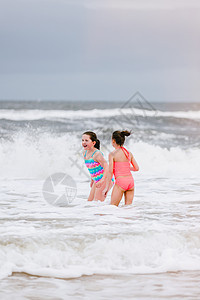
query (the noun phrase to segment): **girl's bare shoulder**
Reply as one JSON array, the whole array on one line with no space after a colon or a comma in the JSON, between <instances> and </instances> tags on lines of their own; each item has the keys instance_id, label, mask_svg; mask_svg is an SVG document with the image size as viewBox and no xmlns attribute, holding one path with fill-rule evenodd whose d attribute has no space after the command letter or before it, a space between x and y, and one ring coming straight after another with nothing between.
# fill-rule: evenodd
<instances>
[{"instance_id":1,"label":"girl's bare shoulder","mask_svg":"<svg viewBox=\"0 0 200 300\"><path fill-rule=\"evenodd\" d=\"M118 158L118 157L120 154L120 149L116 149L109 154L112 156L113 160L119 159Z\"/></svg>"},{"instance_id":2,"label":"girl's bare shoulder","mask_svg":"<svg viewBox=\"0 0 200 300\"><path fill-rule=\"evenodd\" d=\"M132 152L130 150L129 152L131 159L133 156Z\"/></svg>"},{"instance_id":3,"label":"girl's bare shoulder","mask_svg":"<svg viewBox=\"0 0 200 300\"><path fill-rule=\"evenodd\" d=\"M103 156L102 152L99 150L95 150L93 155L93 159L94 158Z\"/></svg>"},{"instance_id":4,"label":"girl's bare shoulder","mask_svg":"<svg viewBox=\"0 0 200 300\"><path fill-rule=\"evenodd\" d=\"M127 149L127 150L130 154L131 156L132 154L132 152L131 151Z\"/></svg>"},{"instance_id":5,"label":"girl's bare shoulder","mask_svg":"<svg viewBox=\"0 0 200 300\"><path fill-rule=\"evenodd\" d=\"M111 152L110 153L111 156L115 156L116 154L117 149L116 151L116 149Z\"/></svg>"},{"instance_id":6,"label":"girl's bare shoulder","mask_svg":"<svg viewBox=\"0 0 200 300\"><path fill-rule=\"evenodd\" d=\"M99 150L95 152L93 156L93 159L98 162L100 162L100 163L104 161L105 162L104 154Z\"/></svg>"}]
</instances>

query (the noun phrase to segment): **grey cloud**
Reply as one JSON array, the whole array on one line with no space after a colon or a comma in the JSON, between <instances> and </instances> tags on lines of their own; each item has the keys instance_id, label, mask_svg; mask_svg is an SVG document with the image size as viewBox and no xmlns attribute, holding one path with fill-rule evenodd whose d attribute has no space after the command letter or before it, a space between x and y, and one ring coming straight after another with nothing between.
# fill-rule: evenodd
<instances>
[{"instance_id":1,"label":"grey cloud","mask_svg":"<svg viewBox=\"0 0 200 300\"><path fill-rule=\"evenodd\" d=\"M88 6L92 1L38 0L12 0L8 1L1 1L0 16L0 38L1 42L0 53L1 92L0 99L6 95L27 95L35 97L49 97L56 94L61 98L68 98L67 94L75 96L79 89L81 95L88 95L82 98L92 97L91 93L101 90L105 92L105 98L112 93L114 86L120 85L120 79L123 92L128 89L127 84L136 83L130 88L137 90L151 85L153 90L157 81L163 87L173 78L179 82L176 86L187 85L186 77L193 82L193 90L196 90L200 61L199 55L200 49L199 33L200 29L200 8L148 9L113 9L102 2L104 6L99 9L92 9ZM122 0L114 2L122 5ZM151 1L154 6L157 1ZM27 88L23 88L25 81ZM184 0L185 4L191 2ZM147 3L143 0L143 4Z\"/></svg>"}]
</instances>

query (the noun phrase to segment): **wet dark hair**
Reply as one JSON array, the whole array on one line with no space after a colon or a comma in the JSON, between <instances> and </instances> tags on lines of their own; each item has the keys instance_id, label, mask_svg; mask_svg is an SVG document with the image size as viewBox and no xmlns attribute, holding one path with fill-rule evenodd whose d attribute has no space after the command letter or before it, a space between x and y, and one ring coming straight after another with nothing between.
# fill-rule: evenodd
<instances>
[{"instance_id":1,"label":"wet dark hair","mask_svg":"<svg viewBox=\"0 0 200 300\"><path fill-rule=\"evenodd\" d=\"M96 148L100 150L100 143L99 139L98 139L96 134L94 132L90 131L87 131L82 134L88 135L93 142L95 141L96 142L94 146Z\"/></svg>"},{"instance_id":2,"label":"wet dark hair","mask_svg":"<svg viewBox=\"0 0 200 300\"><path fill-rule=\"evenodd\" d=\"M124 131L114 131L112 135L112 139L115 140L116 144L122 146L124 144L125 140L125 136L128 136L132 133L126 130Z\"/></svg>"}]
</instances>

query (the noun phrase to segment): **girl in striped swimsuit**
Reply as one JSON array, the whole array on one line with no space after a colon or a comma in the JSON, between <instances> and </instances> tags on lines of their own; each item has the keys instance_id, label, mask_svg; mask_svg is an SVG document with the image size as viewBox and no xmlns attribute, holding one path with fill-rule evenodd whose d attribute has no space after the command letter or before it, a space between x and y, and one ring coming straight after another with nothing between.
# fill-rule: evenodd
<instances>
[{"instance_id":1,"label":"girl in striped swimsuit","mask_svg":"<svg viewBox=\"0 0 200 300\"><path fill-rule=\"evenodd\" d=\"M109 154L109 170L107 178L107 184L105 189L103 192L105 196L106 196L112 175L114 174L115 180L115 185L112 192L111 199L111 204L118 206L124 193L125 205L133 204L132 203L134 195L134 181L132 176L131 171L138 171L139 169L138 165L133 156L127 149L123 147L125 140L125 136L129 136L131 132L125 131L115 131L112 135L112 146L116 149Z\"/></svg>"},{"instance_id":2,"label":"girl in striped swimsuit","mask_svg":"<svg viewBox=\"0 0 200 300\"><path fill-rule=\"evenodd\" d=\"M100 142L97 138L96 134L94 132L88 131L82 135L82 145L84 149L84 151L83 156L84 154L85 163L90 173L91 177L91 181L90 185L91 189L90 194L88 198L88 202L89 201L97 200L104 201L106 197L106 195L102 193L106 186L106 179L108 172L108 165L102 154L103 153L99 150L100 148ZM111 181L107 188L108 192L113 185L113 181Z\"/></svg>"}]
</instances>

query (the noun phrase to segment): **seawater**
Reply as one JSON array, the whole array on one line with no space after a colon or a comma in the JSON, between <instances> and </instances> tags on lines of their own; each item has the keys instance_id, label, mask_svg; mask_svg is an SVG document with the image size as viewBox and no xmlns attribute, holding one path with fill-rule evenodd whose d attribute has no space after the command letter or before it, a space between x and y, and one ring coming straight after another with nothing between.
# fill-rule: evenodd
<instances>
[{"instance_id":1,"label":"seawater","mask_svg":"<svg viewBox=\"0 0 200 300\"><path fill-rule=\"evenodd\" d=\"M0 299L76 299L166 299L200 299L200 293L200 195L199 131L200 125L200 104L170 104L154 103L153 108L123 107L123 103L90 102L86 103L60 102L0 102L0 176L1 180L0 203ZM123 199L119 207L110 206L110 193L104 203L87 201L90 180L83 162L81 143L81 134L86 130L96 131L100 138L105 158L112 149L110 139L112 131L118 129L132 129L132 135L128 138L125 146L132 151L140 167L140 171L134 174L136 190L133 204L125 207ZM63 172L73 177L77 185L77 194L72 204L66 207L51 207L43 198L42 189L45 179L49 176L58 172Z\"/></svg>"}]
</instances>

